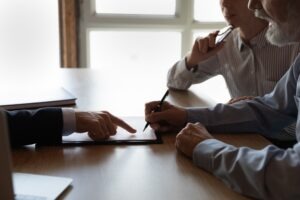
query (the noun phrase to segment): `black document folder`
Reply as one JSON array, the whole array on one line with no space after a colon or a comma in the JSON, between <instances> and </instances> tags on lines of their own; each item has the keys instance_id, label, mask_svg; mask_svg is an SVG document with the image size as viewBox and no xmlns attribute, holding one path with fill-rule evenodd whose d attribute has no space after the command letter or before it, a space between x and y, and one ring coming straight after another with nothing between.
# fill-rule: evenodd
<instances>
[{"instance_id":1,"label":"black document folder","mask_svg":"<svg viewBox=\"0 0 300 200\"><path fill-rule=\"evenodd\" d=\"M148 127L143 133L143 129L146 123L144 117L123 117L122 119L132 126L132 127L136 129L138 131L134 134L132 134L123 129L119 127L118 127L116 135L104 140L96 141L94 141L90 138L89 137L87 133L74 133L68 136L64 136L62 140L62 144L65 145L78 145L101 144L157 144L162 143L161 139L160 134L156 133L151 127Z\"/></svg>"}]
</instances>

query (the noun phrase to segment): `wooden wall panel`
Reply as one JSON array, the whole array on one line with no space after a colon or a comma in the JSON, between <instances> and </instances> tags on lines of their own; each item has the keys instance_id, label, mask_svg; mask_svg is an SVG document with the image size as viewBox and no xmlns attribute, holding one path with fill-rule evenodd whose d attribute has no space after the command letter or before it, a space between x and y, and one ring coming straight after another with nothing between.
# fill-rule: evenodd
<instances>
[{"instance_id":1,"label":"wooden wall panel","mask_svg":"<svg viewBox=\"0 0 300 200\"><path fill-rule=\"evenodd\" d=\"M80 1L78 0L58 0L59 2L59 13L60 35L60 47L61 63L61 67L66 68L75 68L79 67L79 54L78 56L79 50L79 14L79 7Z\"/></svg>"}]
</instances>

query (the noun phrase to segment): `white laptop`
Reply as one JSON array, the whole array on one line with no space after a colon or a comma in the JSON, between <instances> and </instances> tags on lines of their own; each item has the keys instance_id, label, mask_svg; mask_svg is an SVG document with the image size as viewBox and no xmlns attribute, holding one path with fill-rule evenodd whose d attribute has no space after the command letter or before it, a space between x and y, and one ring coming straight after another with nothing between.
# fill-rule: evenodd
<instances>
[{"instance_id":1,"label":"white laptop","mask_svg":"<svg viewBox=\"0 0 300 200\"><path fill-rule=\"evenodd\" d=\"M35 199L39 200L46 199L52 200L57 198L71 183L73 179L61 177L48 176L30 174L24 173L12 173L11 156L10 147L8 137L8 133L7 124L4 112L0 110L0 189L0 199L3 200L26 200L30 200Z\"/></svg>"}]
</instances>

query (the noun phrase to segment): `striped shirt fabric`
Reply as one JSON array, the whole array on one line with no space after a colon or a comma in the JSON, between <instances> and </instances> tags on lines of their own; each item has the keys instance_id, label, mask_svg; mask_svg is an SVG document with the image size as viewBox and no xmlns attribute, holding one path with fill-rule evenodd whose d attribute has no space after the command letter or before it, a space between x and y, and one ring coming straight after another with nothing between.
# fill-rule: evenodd
<instances>
[{"instance_id":1,"label":"striped shirt fabric","mask_svg":"<svg viewBox=\"0 0 300 200\"><path fill-rule=\"evenodd\" d=\"M188 89L193 84L200 83L217 75L222 75L224 78L228 87L231 97L250 96L261 96L272 91L275 85L278 81L285 73L293 63L300 50L300 43L279 47L272 45L266 40L265 35L266 29L250 41L250 45L245 44L240 37L238 30L234 30L228 38L224 47L218 54L198 64L197 70L192 71L187 70L184 58L175 64L169 71L168 76L168 87L178 89Z\"/></svg>"},{"instance_id":2,"label":"striped shirt fabric","mask_svg":"<svg viewBox=\"0 0 300 200\"><path fill-rule=\"evenodd\" d=\"M232 98L244 96L262 96L272 91L275 85L290 67L299 53L300 49L300 44L298 43L293 44L282 47L278 47L271 44L265 38L266 29L260 33L249 42L249 44L244 43L239 34L239 32L236 28L227 39L224 48L215 55L197 65L197 70L189 71L186 66L185 59L183 59L178 62L169 70L167 86L170 88L185 90L189 88L193 84L201 83L217 75L222 75L224 78L230 94ZM280 133L278 137L274 139L287 140L294 139L295 130L295 126L290 126L284 131L284 134Z\"/></svg>"}]
</instances>

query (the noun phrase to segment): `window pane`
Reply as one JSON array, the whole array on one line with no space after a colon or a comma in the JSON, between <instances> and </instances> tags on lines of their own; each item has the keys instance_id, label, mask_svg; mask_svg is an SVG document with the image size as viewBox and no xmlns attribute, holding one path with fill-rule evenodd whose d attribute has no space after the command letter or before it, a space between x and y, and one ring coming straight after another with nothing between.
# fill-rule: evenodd
<instances>
[{"instance_id":1,"label":"window pane","mask_svg":"<svg viewBox=\"0 0 300 200\"><path fill-rule=\"evenodd\" d=\"M90 62L91 68L98 68L105 73L109 73L113 71L126 74L130 71L134 71L133 78L136 74L145 81L148 77L150 83L156 80L163 81L164 86L166 83L166 75L168 70L176 61L180 59L181 50L181 33L177 32L157 32L111 31L92 31L90 34Z\"/></svg>"},{"instance_id":2,"label":"window pane","mask_svg":"<svg viewBox=\"0 0 300 200\"><path fill-rule=\"evenodd\" d=\"M167 74L168 70L174 63L180 59L181 37L181 33L177 32L150 32L128 31L92 31L90 34L90 62L91 68L98 69L99 73L99 78L107 84L116 84L120 85L120 89L114 97L120 99L120 106L126 106L126 102L124 105L124 99L130 100L130 98L139 99L139 102L146 102L152 101L161 97L167 88L166 84L167 80ZM108 104L104 104L100 105L113 112L125 116L129 114L135 116L139 116L144 114L144 103L142 103L135 106L130 113L120 113ZM123 83L128 81L137 83L134 88L126 88ZM115 80L117 76L119 81L110 81Z\"/></svg>"},{"instance_id":3,"label":"window pane","mask_svg":"<svg viewBox=\"0 0 300 200\"><path fill-rule=\"evenodd\" d=\"M176 0L96 0L96 12L99 13L121 14L137 14L158 15L173 15L175 14L175 10Z\"/></svg>"},{"instance_id":4,"label":"window pane","mask_svg":"<svg viewBox=\"0 0 300 200\"><path fill-rule=\"evenodd\" d=\"M194 15L195 20L203 22L223 22L224 20L224 18L222 14L219 2L219 0L195 0Z\"/></svg>"},{"instance_id":5,"label":"window pane","mask_svg":"<svg viewBox=\"0 0 300 200\"><path fill-rule=\"evenodd\" d=\"M59 53L59 42L58 9L58 1L46 0L41 1L39 0L1 0L0 13L0 25L1 29L0 34L0 69L7 68L45 68L58 68L60 64Z\"/></svg>"},{"instance_id":6,"label":"window pane","mask_svg":"<svg viewBox=\"0 0 300 200\"><path fill-rule=\"evenodd\" d=\"M155 32L121 31L91 31L90 36L90 59L92 68L102 68L100 69L115 67L123 68L123 66L139 69L144 69L157 71L156 70L168 69L174 62L180 58L181 39L181 34L178 32Z\"/></svg>"},{"instance_id":7,"label":"window pane","mask_svg":"<svg viewBox=\"0 0 300 200\"><path fill-rule=\"evenodd\" d=\"M201 29L203 30L198 30L193 32L193 40L194 42L196 38L199 37L204 37L208 36L208 34L214 31L215 31L217 30L207 29Z\"/></svg>"}]
</instances>

